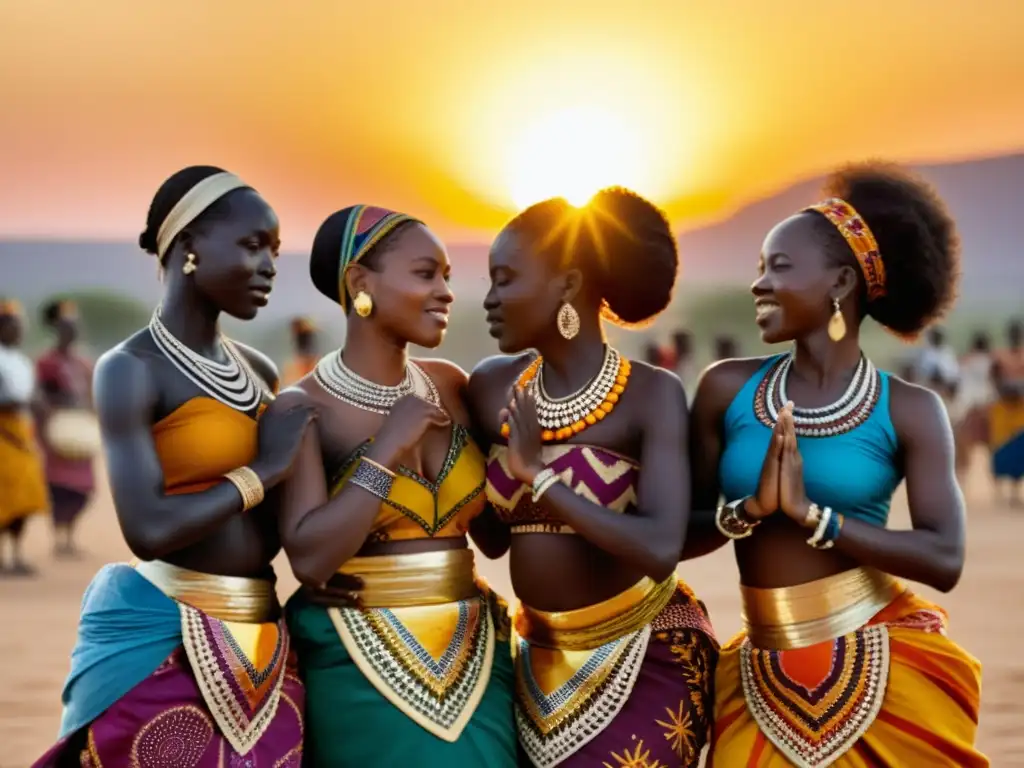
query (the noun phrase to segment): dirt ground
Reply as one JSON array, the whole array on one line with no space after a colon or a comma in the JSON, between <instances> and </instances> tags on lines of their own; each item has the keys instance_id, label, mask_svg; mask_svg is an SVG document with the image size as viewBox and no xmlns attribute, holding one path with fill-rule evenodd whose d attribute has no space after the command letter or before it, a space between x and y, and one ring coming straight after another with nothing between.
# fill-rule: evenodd
<instances>
[{"instance_id":1,"label":"dirt ground","mask_svg":"<svg viewBox=\"0 0 1024 768\"><path fill-rule=\"evenodd\" d=\"M34 580L0 579L0 605L4 617L0 629L0 768L25 768L49 746L56 735L60 713L60 693L74 639L81 594L94 573L104 562L128 559L128 552L122 541L108 493L102 489L81 523L81 542L88 554L78 562L55 562L50 558L51 536L45 518L31 521L27 550L42 573ZM965 574L955 593L940 598L951 614L950 635L981 659L984 665L984 689L979 743L997 767L1024 766L1024 656L1019 657L1013 641L1024 636L1024 612L1010 606L1024 594L1024 511L1012 510L998 502L982 462L977 462L964 487L969 501L969 549ZM679 568L707 604L720 637L724 638L739 628L739 609L736 573L729 549ZM499 591L510 595L506 563L481 561L481 571ZM286 597L296 585L285 562L278 563L282 597ZM901 495L894 506L893 527L908 527L905 502Z\"/></svg>"}]
</instances>

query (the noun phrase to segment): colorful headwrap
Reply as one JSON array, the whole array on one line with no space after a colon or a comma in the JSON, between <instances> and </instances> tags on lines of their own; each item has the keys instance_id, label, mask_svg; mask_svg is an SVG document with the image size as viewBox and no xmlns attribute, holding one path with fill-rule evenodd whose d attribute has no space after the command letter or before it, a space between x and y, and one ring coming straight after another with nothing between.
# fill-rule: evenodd
<instances>
[{"instance_id":1,"label":"colorful headwrap","mask_svg":"<svg viewBox=\"0 0 1024 768\"><path fill-rule=\"evenodd\" d=\"M21 317L23 313L22 305L16 300L12 299L0 299L0 317Z\"/></svg>"},{"instance_id":2,"label":"colorful headwrap","mask_svg":"<svg viewBox=\"0 0 1024 768\"><path fill-rule=\"evenodd\" d=\"M175 238L193 221L216 201L235 189L250 188L243 180L231 173L221 172L204 178L189 190L174 206L160 225L157 235L157 256L162 261Z\"/></svg>"},{"instance_id":3,"label":"colorful headwrap","mask_svg":"<svg viewBox=\"0 0 1024 768\"><path fill-rule=\"evenodd\" d=\"M874 300L885 295L886 291L885 267L876 240L867 223L850 204L839 198L832 198L811 206L805 210L819 212L827 218L843 237L856 256L866 281L868 300Z\"/></svg>"},{"instance_id":4,"label":"colorful headwrap","mask_svg":"<svg viewBox=\"0 0 1024 768\"><path fill-rule=\"evenodd\" d=\"M382 239L400 225L406 222L422 223L417 219L405 214L378 207L363 205L349 207L344 212L347 216L341 239L338 280L339 284L339 300L343 309L347 310L345 276L349 267L358 262Z\"/></svg>"}]
</instances>

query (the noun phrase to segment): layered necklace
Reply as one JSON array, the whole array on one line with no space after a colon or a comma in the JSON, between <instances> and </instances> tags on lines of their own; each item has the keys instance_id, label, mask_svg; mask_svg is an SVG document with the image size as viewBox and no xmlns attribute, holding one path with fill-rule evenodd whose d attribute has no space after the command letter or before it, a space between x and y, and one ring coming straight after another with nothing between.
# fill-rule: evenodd
<instances>
[{"instance_id":1,"label":"layered necklace","mask_svg":"<svg viewBox=\"0 0 1024 768\"><path fill-rule=\"evenodd\" d=\"M631 363L612 347L606 344L602 365L596 376L578 391L562 398L554 398L549 395L544 384L543 358L538 357L526 368L517 381L517 386L533 398L536 406L539 424L542 430L541 438L544 442L563 441L595 424L611 413L627 385L631 371ZM508 423L501 426L501 434L506 437L511 433Z\"/></svg>"},{"instance_id":2,"label":"layered necklace","mask_svg":"<svg viewBox=\"0 0 1024 768\"><path fill-rule=\"evenodd\" d=\"M160 318L160 307L154 313L148 326L149 331L157 347L178 370L208 395L223 404L242 412L249 412L259 405L267 392L266 386L253 371L247 360L242 356L228 339L218 333L218 340L225 354L226 362L222 363L207 358L190 349L169 331Z\"/></svg>"},{"instance_id":3,"label":"layered necklace","mask_svg":"<svg viewBox=\"0 0 1024 768\"><path fill-rule=\"evenodd\" d=\"M381 385L364 378L350 369L343 361L341 349L323 357L317 364L314 374L315 379L328 393L347 404L376 414L387 415L398 400L410 394L419 397L438 407L443 407L436 385L422 368L411 360L407 362L405 374L401 382L394 386Z\"/></svg>"},{"instance_id":4,"label":"layered necklace","mask_svg":"<svg viewBox=\"0 0 1024 768\"><path fill-rule=\"evenodd\" d=\"M881 389L881 377L871 361L862 355L854 372L853 378L843 395L831 405L815 408L793 408L796 435L808 437L828 437L851 431L868 419L877 403ZM792 355L787 355L772 365L760 383L755 393L754 406L756 418L765 426L774 427L780 412L789 400L786 386L792 367Z\"/></svg>"}]
</instances>

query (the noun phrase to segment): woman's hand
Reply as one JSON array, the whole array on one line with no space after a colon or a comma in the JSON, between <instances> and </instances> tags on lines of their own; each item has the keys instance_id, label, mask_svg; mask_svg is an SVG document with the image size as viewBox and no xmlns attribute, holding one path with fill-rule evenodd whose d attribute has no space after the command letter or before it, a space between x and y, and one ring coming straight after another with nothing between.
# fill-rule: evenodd
<instances>
[{"instance_id":1,"label":"woman's hand","mask_svg":"<svg viewBox=\"0 0 1024 768\"><path fill-rule=\"evenodd\" d=\"M535 404L532 397L516 386L513 395L513 399L508 409L502 410L501 419L509 424L510 430L508 441L508 462L509 470L515 478L527 485L532 486L535 477L544 467L541 455L542 444L540 427Z\"/></svg>"},{"instance_id":2,"label":"woman's hand","mask_svg":"<svg viewBox=\"0 0 1024 768\"><path fill-rule=\"evenodd\" d=\"M754 495L745 501L742 508L744 515L754 520L759 520L778 511L780 504L780 474L781 462L785 441L784 415L789 413L790 403L781 412L772 432L771 439L763 464L757 490Z\"/></svg>"},{"instance_id":3,"label":"woman's hand","mask_svg":"<svg viewBox=\"0 0 1024 768\"><path fill-rule=\"evenodd\" d=\"M790 405L780 414L779 422L783 427L783 443L780 468L779 493L779 505L785 515L803 527L813 526L815 522L810 519L810 510L811 504L806 495L803 474L802 456L799 451L795 429L795 424Z\"/></svg>"}]
</instances>

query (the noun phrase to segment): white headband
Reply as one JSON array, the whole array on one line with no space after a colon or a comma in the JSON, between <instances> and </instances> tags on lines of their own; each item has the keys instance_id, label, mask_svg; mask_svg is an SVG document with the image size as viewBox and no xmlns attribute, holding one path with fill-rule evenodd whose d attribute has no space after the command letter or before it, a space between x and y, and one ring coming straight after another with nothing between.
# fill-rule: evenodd
<instances>
[{"instance_id":1,"label":"white headband","mask_svg":"<svg viewBox=\"0 0 1024 768\"><path fill-rule=\"evenodd\" d=\"M230 172L220 172L204 179L191 188L175 205L160 226L157 235L157 256L162 261L171 244L180 232L215 202L230 192L237 189L250 187L242 180Z\"/></svg>"}]
</instances>

